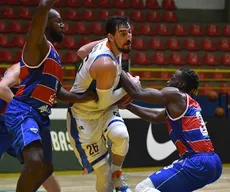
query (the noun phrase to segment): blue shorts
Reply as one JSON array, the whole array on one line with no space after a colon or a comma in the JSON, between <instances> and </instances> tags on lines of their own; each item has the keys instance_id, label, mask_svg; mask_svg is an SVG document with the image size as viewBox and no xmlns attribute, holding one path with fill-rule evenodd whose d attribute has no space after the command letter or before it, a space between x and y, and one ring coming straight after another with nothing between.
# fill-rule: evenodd
<instances>
[{"instance_id":1,"label":"blue shorts","mask_svg":"<svg viewBox=\"0 0 230 192\"><path fill-rule=\"evenodd\" d=\"M12 156L13 157L17 158L20 162L22 164L24 163L22 157L17 155L15 150L13 149L12 144L13 140L12 142L12 137L9 133L5 125L5 123L3 119L1 119L0 122L0 161L4 152L5 152Z\"/></svg>"},{"instance_id":2,"label":"blue shorts","mask_svg":"<svg viewBox=\"0 0 230 192\"><path fill-rule=\"evenodd\" d=\"M15 150L12 147L12 138L10 134L5 132L0 132L0 160L4 152L6 152L10 155L14 157L17 157Z\"/></svg>"},{"instance_id":3,"label":"blue shorts","mask_svg":"<svg viewBox=\"0 0 230 192\"><path fill-rule=\"evenodd\" d=\"M12 137L12 146L18 155L20 155L24 148L31 143L35 141L41 141L42 145L43 145L44 157L44 161L48 163L53 161L52 160L52 145L49 126L50 128L50 122L49 117L41 115L30 106L26 104L23 102L13 99L8 105L8 106L5 113L5 122L7 129Z\"/></svg>"},{"instance_id":4,"label":"blue shorts","mask_svg":"<svg viewBox=\"0 0 230 192\"><path fill-rule=\"evenodd\" d=\"M220 177L222 173L222 164L220 159L218 155L213 152L208 153L198 153L186 158L179 159L169 166L165 167L154 173L149 177L156 189L162 192L190 192L198 189L203 187L208 184L212 183Z\"/></svg>"}]
</instances>

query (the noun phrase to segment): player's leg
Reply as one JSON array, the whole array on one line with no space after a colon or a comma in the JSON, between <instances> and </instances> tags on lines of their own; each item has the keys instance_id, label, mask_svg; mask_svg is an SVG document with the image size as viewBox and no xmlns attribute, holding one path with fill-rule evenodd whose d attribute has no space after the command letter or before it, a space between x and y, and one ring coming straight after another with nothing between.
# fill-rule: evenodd
<instances>
[{"instance_id":1,"label":"player's leg","mask_svg":"<svg viewBox=\"0 0 230 192\"><path fill-rule=\"evenodd\" d=\"M41 129L40 133L42 141L43 151L43 168L41 171L40 178L44 179L42 180L37 182L38 188L45 182L46 182L46 187L49 187L49 191L50 190L54 191L51 189L54 188L54 187L60 190L60 187L54 176L50 175L53 173L52 154L52 142L49 128L45 128Z\"/></svg>"},{"instance_id":2,"label":"player's leg","mask_svg":"<svg viewBox=\"0 0 230 192\"><path fill-rule=\"evenodd\" d=\"M57 179L56 179L54 174L52 174L48 179L47 178L43 184L42 184L46 191L49 192L61 192L60 184L59 183ZM23 160L20 156L18 157L17 156L16 152L15 151L12 147L9 147L7 151L6 152L10 155L17 158L22 164L24 164ZM8 142L9 144L9 145L13 142ZM0 138L2 138L1 136L0 134ZM5 141L4 143L6 144ZM1 139L0 141L2 141Z\"/></svg>"},{"instance_id":3,"label":"player's leg","mask_svg":"<svg viewBox=\"0 0 230 192\"><path fill-rule=\"evenodd\" d=\"M43 161L46 166L52 166L52 142L50 133L50 129L46 128L48 129L44 129L41 131L41 135L43 147L44 156ZM59 183L55 177L55 176L56 175L52 174L44 181L43 186L47 191L48 192L61 192L60 184ZM46 172L43 173L46 174Z\"/></svg>"},{"instance_id":4,"label":"player's leg","mask_svg":"<svg viewBox=\"0 0 230 192\"><path fill-rule=\"evenodd\" d=\"M184 166L184 170L190 174L187 176L190 182L193 183L194 188L192 189L195 190L200 189L206 185L214 182L221 176L222 172L222 164L220 159L217 154L213 152L214 153L201 153L196 154L191 157L187 158L186 166Z\"/></svg>"},{"instance_id":5,"label":"player's leg","mask_svg":"<svg viewBox=\"0 0 230 192\"><path fill-rule=\"evenodd\" d=\"M41 137L39 131L39 127L36 121L32 118L28 118L24 117L25 118L19 117L12 122L12 124L8 122L7 126L9 131L13 137L14 141L13 146L17 153L18 154L22 153L22 157L24 161L24 166L17 184L17 192L27 192L36 191L47 178L52 174L53 170L52 163L44 163L44 155L43 146L41 143Z\"/></svg>"},{"instance_id":6,"label":"player's leg","mask_svg":"<svg viewBox=\"0 0 230 192\"><path fill-rule=\"evenodd\" d=\"M206 184L208 184L212 183L219 179L222 174L222 162L219 156L215 153L211 156L211 158L206 157L206 158L209 162L209 167L210 167L209 169L213 172L209 174L213 175L213 178L209 181L210 182Z\"/></svg>"},{"instance_id":7,"label":"player's leg","mask_svg":"<svg viewBox=\"0 0 230 192\"><path fill-rule=\"evenodd\" d=\"M19 192L27 192L36 191L44 181L48 178L51 173L52 175L52 167L48 166L44 166L43 161L43 150L42 145L39 140L36 140L25 146L22 152L24 161L24 167L19 178L17 185L16 191Z\"/></svg>"},{"instance_id":8,"label":"player's leg","mask_svg":"<svg viewBox=\"0 0 230 192\"><path fill-rule=\"evenodd\" d=\"M61 188L59 183L54 174L53 174L47 179L46 180L42 185L45 189L47 192L61 192Z\"/></svg>"},{"instance_id":9,"label":"player's leg","mask_svg":"<svg viewBox=\"0 0 230 192\"><path fill-rule=\"evenodd\" d=\"M47 178L43 184L42 184L43 186L47 192L61 192L61 188L59 183L54 174L52 174L48 179ZM14 157L18 157L17 156L14 149L11 147L10 146L6 152L10 155ZM18 158L19 160L22 164L24 163L22 159L20 158ZM0 134L0 138L2 138L1 136ZM0 148L2 148L1 146Z\"/></svg>"},{"instance_id":10,"label":"player's leg","mask_svg":"<svg viewBox=\"0 0 230 192\"><path fill-rule=\"evenodd\" d=\"M111 142L111 156L112 162L111 164L112 176L114 183L114 187L118 192L122 189L129 191L129 187L128 186L125 182L121 170L123 163L129 148L129 135L126 127L122 118L120 117L118 109L115 108L115 109L108 111L107 116L106 114L107 122L104 124L108 125L107 127L106 136Z\"/></svg>"},{"instance_id":11,"label":"player's leg","mask_svg":"<svg viewBox=\"0 0 230 192\"><path fill-rule=\"evenodd\" d=\"M97 177L96 184L96 188L97 192L113 192L113 184L111 178L111 169L109 163L110 162L107 162L105 163L101 166L96 169L95 168L96 179Z\"/></svg>"},{"instance_id":12,"label":"player's leg","mask_svg":"<svg viewBox=\"0 0 230 192\"><path fill-rule=\"evenodd\" d=\"M190 192L194 190L194 183L191 179L190 173L186 171L187 163L187 159L182 159L175 161L170 165L163 168L149 176L152 182L154 187L158 190L162 192L173 192L177 191L186 192Z\"/></svg>"},{"instance_id":13,"label":"player's leg","mask_svg":"<svg viewBox=\"0 0 230 192\"><path fill-rule=\"evenodd\" d=\"M136 186L135 191L136 192L161 192L155 188L150 178L147 178L141 182Z\"/></svg>"},{"instance_id":14,"label":"player's leg","mask_svg":"<svg viewBox=\"0 0 230 192\"><path fill-rule=\"evenodd\" d=\"M181 159L168 166L167 166L152 174L149 178L151 180L153 189L155 188L160 191L163 192L173 192L177 191L186 192L190 192L198 189L204 186L204 185L208 184L207 181L211 178L213 178L213 174L216 169L209 169L209 163L205 163L209 161L206 159L202 162L201 158L200 160L193 158L184 158L186 159ZM144 181L143 181L138 184L136 188L137 192L142 188L142 190L148 190L148 188L151 188L151 185L145 185Z\"/></svg>"},{"instance_id":15,"label":"player's leg","mask_svg":"<svg viewBox=\"0 0 230 192\"><path fill-rule=\"evenodd\" d=\"M12 137L12 146L16 152L17 156L22 155L24 162L24 166L17 184L17 192L27 192L36 191L41 185L53 172L53 168L52 163L47 163L44 161L46 156L43 150L43 146L45 150L47 148L42 144L41 129L43 126L39 126L44 122L44 127L49 127L49 121L47 117L42 117L35 111L31 107L24 103L16 100L12 100L8 105L5 114L4 118L6 127L8 131Z\"/></svg>"},{"instance_id":16,"label":"player's leg","mask_svg":"<svg viewBox=\"0 0 230 192\"><path fill-rule=\"evenodd\" d=\"M121 188L127 188L128 190L128 185L124 182L124 178L121 171L123 163L129 148L129 135L127 131L126 127L124 124L118 123L110 128L108 133L108 137L111 141L111 160L112 160L111 164L112 176L114 183L114 188L118 190Z\"/></svg>"},{"instance_id":17,"label":"player's leg","mask_svg":"<svg viewBox=\"0 0 230 192\"><path fill-rule=\"evenodd\" d=\"M96 181L96 188L97 192L113 192L113 186L111 180L111 172L109 162L109 158L108 151L105 140L102 137L102 127L100 131L101 124L99 120L84 120L84 121L74 118L71 110L69 108L67 115L67 128L71 144L76 155L79 161L83 168L83 173L90 173L95 170L97 180ZM91 133L96 130L97 134L88 134Z\"/></svg>"},{"instance_id":18,"label":"player's leg","mask_svg":"<svg viewBox=\"0 0 230 192\"><path fill-rule=\"evenodd\" d=\"M6 152L10 155L14 157L17 157L17 155L14 149L11 147L12 143L12 139L10 135L11 134L0 132L0 160L3 153ZM52 174L43 184L43 186L46 190L48 192L61 192L60 184L59 183L57 179L56 179L54 174ZM22 159L20 158L18 158L21 163L24 163Z\"/></svg>"}]
</instances>

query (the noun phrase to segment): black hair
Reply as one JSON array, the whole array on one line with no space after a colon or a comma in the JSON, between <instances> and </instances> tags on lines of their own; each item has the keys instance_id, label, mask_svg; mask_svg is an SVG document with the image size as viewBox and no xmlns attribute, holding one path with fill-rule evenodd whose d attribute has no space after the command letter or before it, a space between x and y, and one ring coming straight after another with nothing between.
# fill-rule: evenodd
<instances>
[{"instance_id":1,"label":"black hair","mask_svg":"<svg viewBox=\"0 0 230 192\"><path fill-rule=\"evenodd\" d=\"M109 34L115 35L117 27L117 26L119 27L121 25L128 26L128 23L130 23L129 18L125 16L112 16L108 18L105 24L105 30L106 34L111 33Z\"/></svg>"},{"instance_id":2,"label":"black hair","mask_svg":"<svg viewBox=\"0 0 230 192\"><path fill-rule=\"evenodd\" d=\"M192 91L196 91L198 89L199 83L199 78L197 74L192 70L187 68L181 68L180 70L182 73L182 78L184 82L185 80L185 84L184 88L187 93L190 93Z\"/></svg>"}]
</instances>

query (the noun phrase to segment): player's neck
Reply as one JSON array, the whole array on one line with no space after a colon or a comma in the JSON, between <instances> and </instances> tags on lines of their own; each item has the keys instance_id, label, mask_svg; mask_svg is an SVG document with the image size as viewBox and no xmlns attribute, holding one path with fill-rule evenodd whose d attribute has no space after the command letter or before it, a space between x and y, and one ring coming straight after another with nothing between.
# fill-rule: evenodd
<instances>
[{"instance_id":1,"label":"player's neck","mask_svg":"<svg viewBox=\"0 0 230 192\"><path fill-rule=\"evenodd\" d=\"M48 34L47 33L45 34L47 39L50 43L54 44L55 42L52 37Z\"/></svg>"},{"instance_id":2,"label":"player's neck","mask_svg":"<svg viewBox=\"0 0 230 192\"><path fill-rule=\"evenodd\" d=\"M117 58L118 58L121 53L117 48L114 44L113 46L110 42L107 42L107 46L111 51L114 55L116 59Z\"/></svg>"}]
</instances>

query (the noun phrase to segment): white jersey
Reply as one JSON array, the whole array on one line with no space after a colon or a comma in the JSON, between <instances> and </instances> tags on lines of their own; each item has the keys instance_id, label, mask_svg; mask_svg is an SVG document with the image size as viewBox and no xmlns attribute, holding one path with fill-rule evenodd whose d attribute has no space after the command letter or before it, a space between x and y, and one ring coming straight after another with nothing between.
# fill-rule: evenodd
<instances>
[{"instance_id":1,"label":"white jersey","mask_svg":"<svg viewBox=\"0 0 230 192\"><path fill-rule=\"evenodd\" d=\"M92 51L83 61L76 75L75 80L75 81L71 90L71 92L78 93L83 93L89 89L96 88L96 83L95 81L91 76L89 72L91 66L95 60L100 58L101 57L109 57L116 63L117 67L117 74L114 83L113 87L115 90L120 80L120 76L122 69L121 59L121 55L120 54L117 60L111 50L106 46L107 40L104 40L96 45L92 50ZM98 104L93 101L87 101L89 102L81 103L75 103L72 107L73 110L77 116L78 116L82 119L92 119L99 118L105 110L99 109Z\"/></svg>"}]
</instances>

